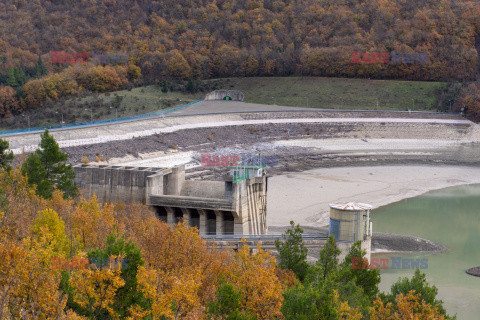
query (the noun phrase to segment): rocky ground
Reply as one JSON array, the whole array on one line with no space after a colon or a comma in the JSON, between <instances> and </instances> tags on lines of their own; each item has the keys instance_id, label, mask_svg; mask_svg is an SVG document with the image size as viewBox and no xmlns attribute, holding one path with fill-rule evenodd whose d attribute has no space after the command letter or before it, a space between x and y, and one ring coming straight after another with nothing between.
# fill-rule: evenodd
<instances>
[{"instance_id":1,"label":"rocky ground","mask_svg":"<svg viewBox=\"0 0 480 320\"><path fill-rule=\"evenodd\" d=\"M387 152L351 152L347 150L323 151L303 145L295 145L294 140L310 140L317 141L317 146L327 139L358 139L368 144L370 139L434 139L457 140L465 137L470 128L464 125L422 124L379 123L333 124L324 123L286 124L269 124L222 127L207 129L192 129L160 134L129 140L63 148L69 154L69 163L78 164L84 156L93 162L97 156L108 159L130 156L139 159L143 159L143 155L152 152L168 154L183 152L192 152L192 164L201 164L201 153L224 154L259 154L278 157L278 166L269 169L270 174L301 171L319 167L350 166L372 164L376 165L395 164L427 164L432 163L441 164L474 165L480 164L479 153L477 149L468 148L469 144L465 143L454 148L436 150L427 156L423 153L407 152L400 158L397 153ZM190 178L204 177L220 179L229 169L220 167L214 170L198 166L189 170ZM274 143L280 140L293 142L289 145L278 145Z\"/></svg>"}]
</instances>

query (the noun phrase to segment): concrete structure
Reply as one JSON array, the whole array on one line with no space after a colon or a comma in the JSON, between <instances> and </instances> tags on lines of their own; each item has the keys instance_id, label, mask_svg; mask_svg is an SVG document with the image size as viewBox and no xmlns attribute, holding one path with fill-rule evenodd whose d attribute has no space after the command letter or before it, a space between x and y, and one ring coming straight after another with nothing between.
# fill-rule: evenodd
<instances>
[{"instance_id":1,"label":"concrete structure","mask_svg":"<svg viewBox=\"0 0 480 320\"><path fill-rule=\"evenodd\" d=\"M225 181L207 181L185 180L185 165L171 168L78 165L73 167L76 174L75 183L81 188L86 189L89 194L96 194L100 202L123 202L127 203L140 202L152 207L160 219L172 225L180 221L186 221L189 225L197 227L202 235L245 234L263 234L267 233L266 211L267 177L263 174L233 180L231 176L226 177Z\"/></svg>"},{"instance_id":2,"label":"concrete structure","mask_svg":"<svg viewBox=\"0 0 480 320\"><path fill-rule=\"evenodd\" d=\"M227 90L217 90L207 94L204 100L208 101L215 100L224 100L239 101L243 101L244 99L244 95L243 93L239 91Z\"/></svg>"},{"instance_id":3,"label":"concrete structure","mask_svg":"<svg viewBox=\"0 0 480 320\"><path fill-rule=\"evenodd\" d=\"M366 256L370 261L371 249L372 223L370 220L370 212L373 207L367 204L349 202L347 203L336 203L330 204L330 216L329 233L334 235L337 242L337 247L343 251L338 260L343 260L346 254L355 241L361 241L361 248L366 251Z\"/></svg>"}]
</instances>

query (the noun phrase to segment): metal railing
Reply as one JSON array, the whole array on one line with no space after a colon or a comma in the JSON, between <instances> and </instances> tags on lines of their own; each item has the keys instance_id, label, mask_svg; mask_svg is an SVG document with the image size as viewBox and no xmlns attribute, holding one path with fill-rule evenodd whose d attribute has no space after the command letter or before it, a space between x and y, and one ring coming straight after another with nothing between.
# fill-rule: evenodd
<instances>
[{"instance_id":1,"label":"metal railing","mask_svg":"<svg viewBox=\"0 0 480 320\"><path fill-rule=\"evenodd\" d=\"M87 127L87 126L108 124L113 123L130 121L139 119L152 118L167 114L187 107L200 102L204 100L198 100L193 102L166 110L162 110L154 112L138 115L111 119L99 120L69 124L58 125L39 127L28 128L22 129L18 129L6 130L0 131L0 135L9 135L23 133L32 133L41 132L47 129L65 129Z\"/></svg>"},{"instance_id":2,"label":"metal railing","mask_svg":"<svg viewBox=\"0 0 480 320\"><path fill-rule=\"evenodd\" d=\"M282 234L276 234L254 235L210 235L201 235L202 238L207 240L224 241L230 240L233 241L240 241L244 239L248 241L263 240L261 241L272 240L282 240ZM303 240L323 240L328 238L328 233L320 233L318 234L303 234L302 237Z\"/></svg>"}]
</instances>

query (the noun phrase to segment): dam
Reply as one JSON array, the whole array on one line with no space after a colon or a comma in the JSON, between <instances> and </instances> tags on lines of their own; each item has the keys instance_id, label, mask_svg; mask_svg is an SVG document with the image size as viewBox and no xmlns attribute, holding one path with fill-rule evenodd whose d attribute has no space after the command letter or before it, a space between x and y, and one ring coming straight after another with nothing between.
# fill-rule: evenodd
<instances>
[{"instance_id":1,"label":"dam","mask_svg":"<svg viewBox=\"0 0 480 320\"><path fill-rule=\"evenodd\" d=\"M84 189L91 195L95 193L101 203L107 202L142 203L151 207L159 219L173 225L183 220L190 226L197 227L201 235L259 235L267 233L266 211L267 177L263 168L247 167L239 167L232 170L232 174L225 177L224 181L209 181L185 180L185 165L168 168L116 166L98 166L82 164L73 167L76 174L75 184Z\"/></svg>"},{"instance_id":2,"label":"dam","mask_svg":"<svg viewBox=\"0 0 480 320\"><path fill-rule=\"evenodd\" d=\"M242 166L232 167L229 174L225 175L223 181L197 180L185 180L185 164L169 168L116 166L80 164L73 167L76 174L75 183L91 195L95 194L101 203L121 202L126 203L142 203L152 208L158 218L172 226L182 221L192 227L196 227L205 240L215 241L219 247L235 249L242 245L242 239L246 240L248 245L253 248L260 242L264 248L275 250L275 239L283 239L281 234L268 234L267 217L267 198L268 176L262 166ZM353 243L359 240L368 260L370 261L372 229L370 219L370 205L350 203L330 203L330 229L328 233L303 234L305 246L319 251L324 245L328 236L333 233L341 253L338 259L343 260Z\"/></svg>"}]
</instances>

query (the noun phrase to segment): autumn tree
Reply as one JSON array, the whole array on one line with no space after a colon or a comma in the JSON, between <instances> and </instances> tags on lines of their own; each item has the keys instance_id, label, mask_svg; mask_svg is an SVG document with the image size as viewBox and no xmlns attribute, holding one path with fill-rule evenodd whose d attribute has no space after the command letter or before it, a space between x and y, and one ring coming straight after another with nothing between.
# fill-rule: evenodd
<instances>
[{"instance_id":1,"label":"autumn tree","mask_svg":"<svg viewBox=\"0 0 480 320\"><path fill-rule=\"evenodd\" d=\"M138 268L144 264L140 250L132 241L127 241L122 237L112 233L108 238L105 249L97 249L91 250L88 254L88 259L99 268L104 268L109 266L112 256L117 257L124 257L120 262L121 275L120 275L124 282L123 286L117 290L114 300L113 308L118 315L122 318L130 316L130 310L134 309L136 312L140 311L144 312L149 309L150 303L143 295L143 293L137 290L137 276Z\"/></svg>"},{"instance_id":2,"label":"autumn tree","mask_svg":"<svg viewBox=\"0 0 480 320\"><path fill-rule=\"evenodd\" d=\"M424 319L441 320L448 319L439 311L437 307L422 300L420 294L416 294L414 290L410 290L407 294L401 293L396 296L394 303L390 302L385 304L379 297L374 301L374 306L370 308L370 319L375 320L400 319Z\"/></svg>"},{"instance_id":3,"label":"autumn tree","mask_svg":"<svg viewBox=\"0 0 480 320\"><path fill-rule=\"evenodd\" d=\"M394 304L397 298L401 294L407 296L412 290L417 297L419 301L423 301L436 309L440 314L444 315L446 319L452 319L447 314L442 301L437 299L438 289L433 285L431 286L426 280L426 275L416 268L414 276L410 280L406 277L400 279L391 285L391 292L388 294L381 294L380 296L385 303L390 303Z\"/></svg>"},{"instance_id":4,"label":"autumn tree","mask_svg":"<svg viewBox=\"0 0 480 320\"><path fill-rule=\"evenodd\" d=\"M20 102L17 98L15 89L9 86L3 86L5 87L0 87L0 117L5 118L11 117L13 113L18 112L20 107Z\"/></svg>"},{"instance_id":5,"label":"autumn tree","mask_svg":"<svg viewBox=\"0 0 480 320\"><path fill-rule=\"evenodd\" d=\"M56 212L50 209L45 209L38 214L34 224L32 227L32 233L31 237L25 240L26 245L32 250L36 250L44 259L45 263L50 264L53 257L67 258L70 254L69 243L65 231L65 226L63 221Z\"/></svg>"},{"instance_id":6,"label":"autumn tree","mask_svg":"<svg viewBox=\"0 0 480 320\"><path fill-rule=\"evenodd\" d=\"M27 176L29 184L35 185L37 194L45 198L51 198L55 187L64 192L64 197L76 197L78 190L73 181L75 174L71 166L66 164L67 155L61 151L58 144L52 135L46 130L41 136L41 141L36 152L30 155L22 167L22 172Z\"/></svg>"},{"instance_id":7,"label":"autumn tree","mask_svg":"<svg viewBox=\"0 0 480 320\"><path fill-rule=\"evenodd\" d=\"M168 61L168 68L170 76L175 77L173 78L187 79L191 77L191 69L187 61L179 51L175 49L170 53L170 57Z\"/></svg>"},{"instance_id":8,"label":"autumn tree","mask_svg":"<svg viewBox=\"0 0 480 320\"><path fill-rule=\"evenodd\" d=\"M28 237L31 232L31 228L39 210L45 209L45 201L38 196L35 192L35 188L31 187L28 183L27 179L18 169L13 169L9 171L0 170L0 236L4 236L10 239L22 239Z\"/></svg>"},{"instance_id":9,"label":"autumn tree","mask_svg":"<svg viewBox=\"0 0 480 320\"><path fill-rule=\"evenodd\" d=\"M91 268L83 268L73 271L68 283L73 290L73 301L81 307L78 313L92 319L115 319L119 317L114 308L116 294L120 288L124 286L125 282L121 276L121 264L110 263L108 267L100 268L93 267Z\"/></svg>"},{"instance_id":10,"label":"autumn tree","mask_svg":"<svg viewBox=\"0 0 480 320\"><path fill-rule=\"evenodd\" d=\"M62 314L66 303L66 297L58 291L59 279L59 275L47 265L45 265L44 252L40 252L34 249L30 250L26 249L21 243L12 241L0 241L0 318L5 319L48 319L55 318Z\"/></svg>"},{"instance_id":11,"label":"autumn tree","mask_svg":"<svg viewBox=\"0 0 480 320\"><path fill-rule=\"evenodd\" d=\"M235 289L242 293L242 299L240 303L242 308L258 319L273 319L281 316L281 308L283 300L282 292L284 287L276 275L276 262L275 258L259 246L257 246L257 252L251 254L251 249L244 243L242 247L234 255L236 263L233 267L233 274L226 280L235 285Z\"/></svg>"},{"instance_id":12,"label":"autumn tree","mask_svg":"<svg viewBox=\"0 0 480 320\"><path fill-rule=\"evenodd\" d=\"M166 224L155 219L148 219L148 223L141 223L134 227L136 231L134 236L138 244L143 250L145 262L149 267L140 267L138 274L138 283L146 298L152 301L152 308L151 313L154 318L165 317L166 319L185 318L191 317L201 311L206 304L214 298L216 288L220 278L225 275L231 261L225 253L219 252L208 246L200 237L196 228L191 228L183 224L178 224L173 230Z\"/></svg>"}]
</instances>

